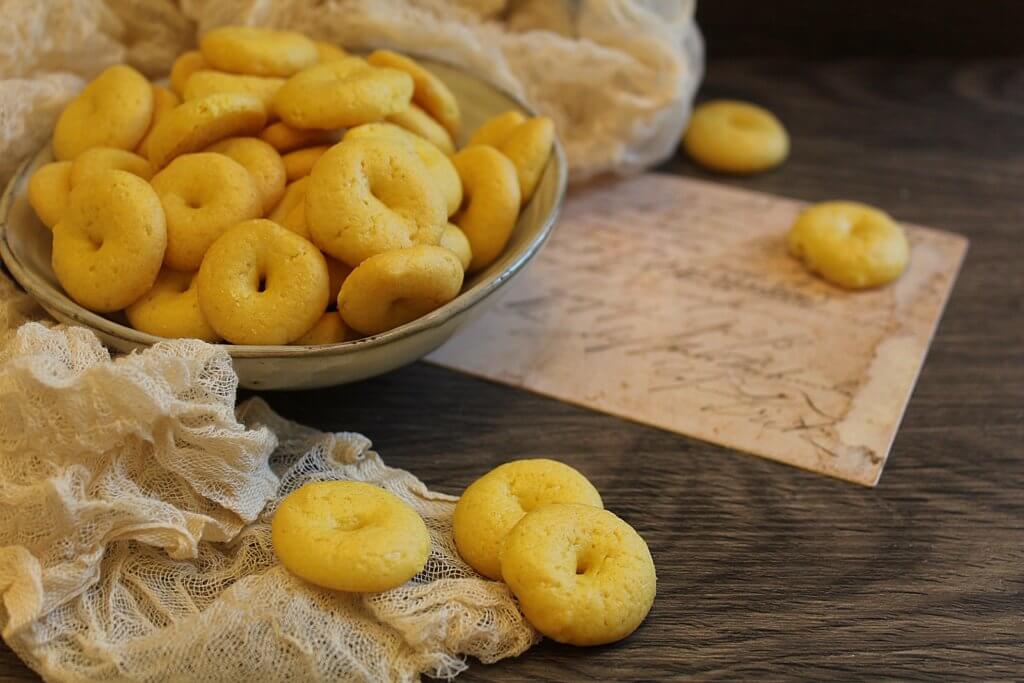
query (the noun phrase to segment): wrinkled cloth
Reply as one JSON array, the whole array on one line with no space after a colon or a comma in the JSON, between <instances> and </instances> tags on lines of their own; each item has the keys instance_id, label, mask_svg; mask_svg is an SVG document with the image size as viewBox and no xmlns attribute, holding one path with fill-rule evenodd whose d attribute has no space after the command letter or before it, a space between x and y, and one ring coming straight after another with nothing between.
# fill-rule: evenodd
<instances>
[{"instance_id":1,"label":"wrinkled cloth","mask_svg":"<svg viewBox=\"0 0 1024 683\"><path fill-rule=\"evenodd\" d=\"M678 145L703 68L703 42L693 18L696 0L650 2L641 0L203 0L69 0L65 2L6 0L0 32L0 176L5 184L19 163L46 142L61 107L90 79L112 63L129 62L151 77L166 76L176 55L194 46L199 33L226 24L265 25L292 29L357 50L388 47L450 62L490 81L553 118L569 159L572 181L581 181L601 173L635 173L670 156Z\"/></svg>"}]
</instances>

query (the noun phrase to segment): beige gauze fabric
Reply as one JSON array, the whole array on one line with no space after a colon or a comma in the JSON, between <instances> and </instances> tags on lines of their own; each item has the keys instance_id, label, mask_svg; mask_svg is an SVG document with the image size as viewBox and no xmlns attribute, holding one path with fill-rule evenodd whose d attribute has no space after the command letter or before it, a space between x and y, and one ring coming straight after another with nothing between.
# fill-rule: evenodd
<instances>
[{"instance_id":1,"label":"beige gauze fabric","mask_svg":"<svg viewBox=\"0 0 1024 683\"><path fill-rule=\"evenodd\" d=\"M166 342L143 352L113 359L91 331L54 325L0 272L0 624L5 641L47 680L413 680L423 673L450 678L465 668L467 655L489 662L521 653L537 640L504 584L482 579L459 559L449 530L455 499L431 492L410 473L387 467L361 434L324 434L281 419L257 398L235 408L237 379L222 348L193 341ZM602 172L630 172L655 163L675 150L700 75L702 46L693 18L694 2L494 0L70 0L59 2L4 0L0 34L0 182L6 183L20 163L47 142L61 108L89 80L110 64L128 62L153 78L165 76L176 54L195 46L197 32L232 23L288 27L355 49L390 47L453 62L513 93L555 119L577 181ZM397 590L358 596L321 590L294 578L274 560L267 525L279 500L304 482L328 479L368 480L397 494L423 515L432 536L432 553L425 571Z\"/></svg>"}]
</instances>

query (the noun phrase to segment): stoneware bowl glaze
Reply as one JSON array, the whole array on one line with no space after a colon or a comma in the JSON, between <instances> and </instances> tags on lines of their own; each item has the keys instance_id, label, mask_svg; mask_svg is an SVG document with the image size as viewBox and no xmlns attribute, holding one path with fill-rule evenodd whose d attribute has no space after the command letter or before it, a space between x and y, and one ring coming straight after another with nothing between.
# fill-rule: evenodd
<instances>
[{"instance_id":1,"label":"stoneware bowl glaze","mask_svg":"<svg viewBox=\"0 0 1024 683\"><path fill-rule=\"evenodd\" d=\"M461 294L452 302L412 322L382 334L340 344L317 346L263 346L225 345L243 387L262 389L296 389L342 384L382 374L423 357L446 341L453 333L494 303L497 291L520 273L546 240L555 223L565 191L568 168L562 148L557 144L533 198L523 209L508 246L493 265L468 279ZM38 166L53 160L49 145L21 167L0 198L0 255L14 279L59 321L91 328L110 348L125 352L146 347L162 339L127 327L122 315L104 316L85 310L64 294L51 269L51 234L36 217L27 200L27 181ZM463 139L490 116L516 108L532 116L530 108L497 88L454 67L424 59L422 63L439 76L458 98L463 116Z\"/></svg>"}]
</instances>

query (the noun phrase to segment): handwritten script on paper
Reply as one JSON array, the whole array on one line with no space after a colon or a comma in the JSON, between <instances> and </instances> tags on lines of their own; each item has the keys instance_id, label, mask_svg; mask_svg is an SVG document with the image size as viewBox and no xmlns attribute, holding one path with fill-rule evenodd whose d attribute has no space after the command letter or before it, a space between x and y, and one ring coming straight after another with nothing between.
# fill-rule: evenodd
<instances>
[{"instance_id":1,"label":"handwritten script on paper","mask_svg":"<svg viewBox=\"0 0 1024 683\"><path fill-rule=\"evenodd\" d=\"M501 301L428 358L435 363L591 408L865 485L876 484L967 246L962 236L909 225L912 266L894 285L864 292L846 292L815 278L785 252L784 235L804 203L671 176L650 174L629 180L589 187L571 195L554 235L526 272L507 288Z\"/></svg>"}]
</instances>

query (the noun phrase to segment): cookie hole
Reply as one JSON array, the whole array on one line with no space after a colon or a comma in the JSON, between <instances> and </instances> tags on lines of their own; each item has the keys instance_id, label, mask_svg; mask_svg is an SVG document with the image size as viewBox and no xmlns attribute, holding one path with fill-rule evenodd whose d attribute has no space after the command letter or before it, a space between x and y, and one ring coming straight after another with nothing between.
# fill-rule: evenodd
<instances>
[{"instance_id":1,"label":"cookie hole","mask_svg":"<svg viewBox=\"0 0 1024 683\"><path fill-rule=\"evenodd\" d=\"M578 561L575 572L577 576L584 575L587 571L588 567L582 562Z\"/></svg>"},{"instance_id":2,"label":"cookie hole","mask_svg":"<svg viewBox=\"0 0 1024 683\"><path fill-rule=\"evenodd\" d=\"M191 198L186 198L185 203L186 207L190 209L197 209L201 208L201 202L195 199Z\"/></svg>"},{"instance_id":3,"label":"cookie hole","mask_svg":"<svg viewBox=\"0 0 1024 683\"><path fill-rule=\"evenodd\" d=\"M267 278L265 274L261 274L258 280L256 290L257 292L262 293L266 291L267 285Z\"/></svg>"}]
</instances>

